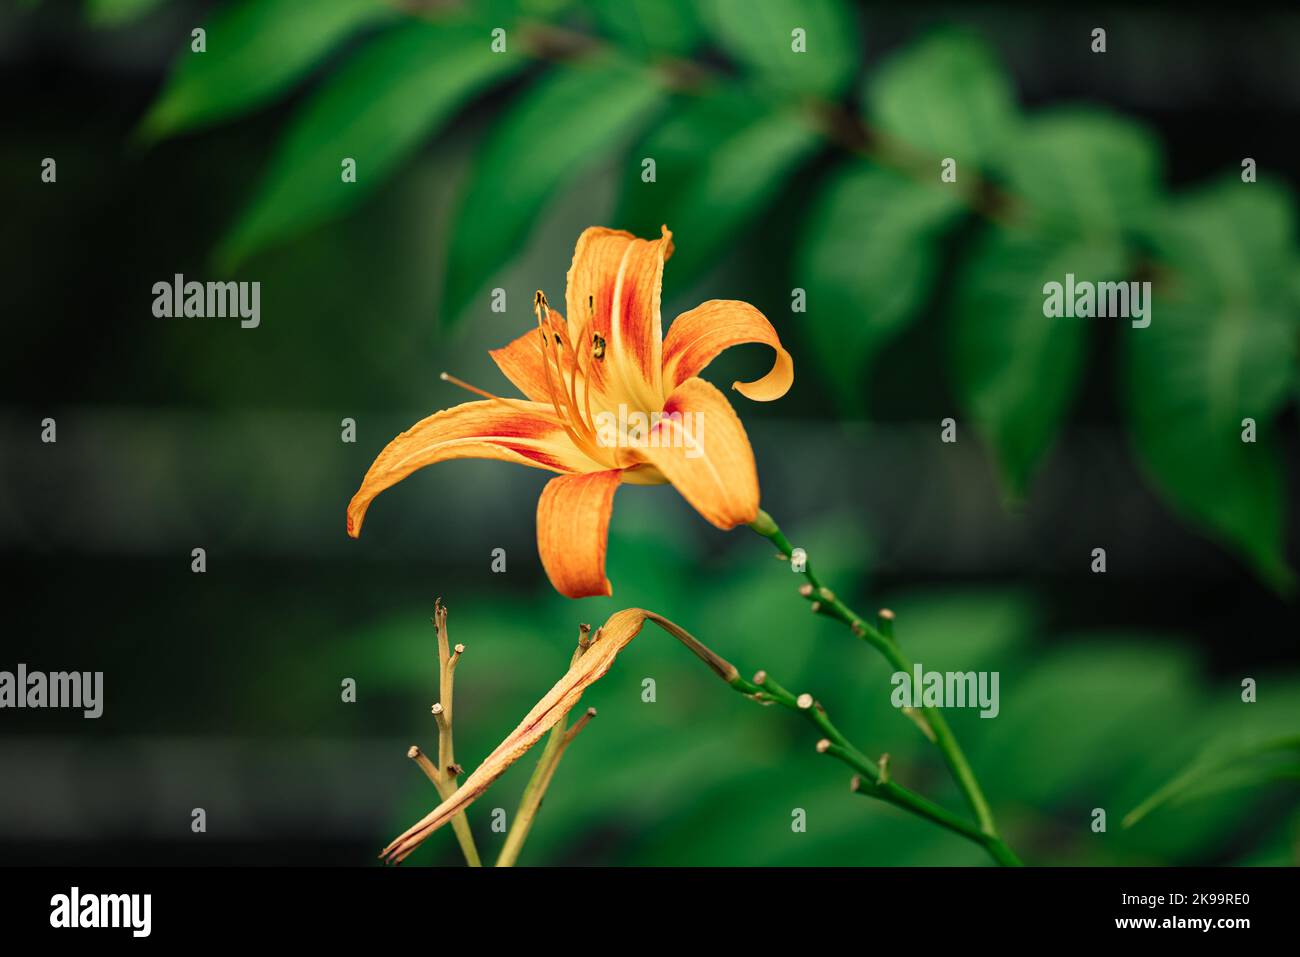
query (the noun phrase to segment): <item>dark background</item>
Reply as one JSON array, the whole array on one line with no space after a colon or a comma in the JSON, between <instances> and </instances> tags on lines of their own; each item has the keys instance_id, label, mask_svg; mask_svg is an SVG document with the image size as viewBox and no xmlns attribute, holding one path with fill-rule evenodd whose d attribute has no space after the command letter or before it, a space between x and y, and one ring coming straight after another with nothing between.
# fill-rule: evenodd
<instances>
[{"instance_id":1,"label":"dark background","mask_svg":"<svg viewBox=\"0 0 1300 957\"><path fill-rule=\"evenodd\" d=\"M472 103L351 213L250 258L230 277L262 281L262 327L153 318L151 285L174 274L215 279L210 253L255 185L281 129L347 45L283 99L232 121L144 148L130 137L210 4L169 3L121 25L97 26L69 4L0 13L5 359L0 388L0 551L6 600L2 668L104 670L106 713L97 722L54 710L0 712L0 859L7 863L293 862L359 864L437 801L404 752L412 742L433 746L433 596L447 600L453 638L470 647L458 672L458 754L471 768L563 671L577 625L637 603L680 621L748 672L764 667L794 690L813 690L865 750L890 752L899 775L958 807L939 765L886 703L887 667L833 623L812 618L768 546L744 530L716 532L666 487L620 491L609 540L614 598L570 603L551 592L537 560L532 515L545 475L496 463L454 462L415 476L379 499L358 542L344 536L343 508L381 444L420 417L463 398L436 378L444 368L488 388L505 388L484 352L527 329L531 288L560 299L574 239L586 224L614 222L621 154L558 192L499 278L513 305L504 317L481 310L453 328L440 306L454 208L481 138L525 83L517 79ZM938 421L960 406L942 363L945 306L935 300L863 375L863 415L822 384L788 308L793 237L761 243L810 202L811 173L797 177L717 267L686 285L665 274L664 319L711 297L748 299L770 315L796 359L795 390L769 406L733 399L755 445L765 504L836 589L860 608L894 607L901 642L929 667L1000 670L1003 712L997 720L953 719L1011 843L1029 863L1294 863L1300 843L1295 784L1253 784L1163 809L1129 831L1118 819L1228 729L1296 730L1298 605L1169 506L1138 466L1114 396L1123 327L1098 324L1070 415L1024 502L1009 503L985 445L968 429L955 446L938 443ZM528 864L979 864L977 848L848 793L846 772L816 755L804 726L722 690L682 649L647 631L588 696L602 713L566 757L523 859ZM1025 109L1086 98L1145 122L1160 138L1171 190L1236 170L1243 154L1297 187L1300 19L1285 7L1068 10L975 4L863 9L863 61L873 65L933 24L970 25L999 53ZM513 809L528 769L512 770L470 813L486 855L501 841L487 826L489 808ZM1277 424L1288 502L1295 504L1300 460L1294 397ZM765 358L739 349L705 373L716 384L752 375ZM457 863L451 834L439 834L411 862ZM1092 58L1083 41L1095 20L1108 26L1110 53ZM1290 565L1300 558L1297 510L1287 509ZM1260 704L1240 705L1239 682L1259 679ZM58 157L58 185L39 182L41 157ZM1108 574L1089 573L1089 552L1107 548ZM58 420L58 444L39 442L43 417ZM358 420L356 445L339 442L342 417ZM1094 807L1111 815L1107 835L1088 830ZM794 807L809 810L808 834L790 833ZM190 573L192 547L207 549L208 573ZM344 677L358 680L358 703L338 701ZM207 810L208 833L190 833L193 807ZM508 573L489 571L494 547L507 549ZM645 676L657 679L657 703L640 701Z\"/></svg>"}]
</instances>

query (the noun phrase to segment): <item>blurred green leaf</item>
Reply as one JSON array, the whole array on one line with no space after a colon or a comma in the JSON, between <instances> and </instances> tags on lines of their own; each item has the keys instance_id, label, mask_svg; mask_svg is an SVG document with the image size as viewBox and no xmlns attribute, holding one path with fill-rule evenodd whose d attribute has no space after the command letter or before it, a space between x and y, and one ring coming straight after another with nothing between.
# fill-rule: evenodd
<instances>
[{"instance_id":1,"label":"blurred green leaf","mask_svg":"<svg viewBox=\"0 0 1300 957\"><path fill-rule=\"evenodd\" d=\"M706 686L690 686L698 693L712 696L697 733L691 734L686 720L668 722L640 716L666 709L640 701L638 683L626 687L619 695L583 696L598 708L599 716L567 754L552 789L548 792L538 828L530 837L526 857L531 863L554 863L553 856L565 845L603 833L607 842L622 829L630 830L621 843L628 844L641 832L663 835L671 831L680 815L687 815L699 801L701 792L742 772L734 760L737 738L745 731L719 725L727 707L737 711L746 703L732 692L735 702L726 701L729 691L713 680ZM628 859L625 845L609 855L612 862ZM658 668L653 673L662 679L671 675Z\"/></svg>"},{"instance_id":2,"label":"blurred green leaf","mask_svg":"<svg viewBox=\"0 0 1300 957\"><path fill-rule=\"evenodd\" d=\"M224 242L218 257L232 263L271 242L315 224L357 203L473 94L521 67L520 57L492 52L480 26L412 21L397 26L371 41L323 85L296 117L279 144L256 195ZM357 161L357 182L343 183L340 163L346 157Z\"/></svg>"},{"instance_id":3,"label":"blurred green leaf","mask_svg":"<svg viewBox=\"0 0 1300 957\"><path fill-rule=\"evenodd\" d=\"M675 283L688 282L725 252L729 243L771 203L799 164L816 149L820 138L796 113L770 110L747 96L730 91L687 102L647 137L636 150L621 201L618 223L640 235L657 235L661 223L673 230L676 250L670 265ZM654 159L656 182L641 181L642 159Z\"/></svg>"},{"instance_id":4,"label":"blurred green leaf","mask_svg":"<svg viewBox=\"0 0 1300 957\"><path fill-rule=\"evenodd\" d=\"M1295 234L1292 200L1284 191L1266 183L1244 184L1232 178L1170 204L1149 237L1173 273L1159 285L1149 327L1129 330L1125 391L1130 427L1143 462L1174 508L1244 552L1259 574L1278 588L1292 581L1284 556L1284 486L1280 459L1269 429L1296 376L1298 314L1288 289ZM1243 418L1254 418L1258 434L1255 443L1242 442Z\"/></svg>"},{"instance_id":5,"label":"blurred green leaf","mask_svg":"<svg viewBox=\"0 0 1300 957\"><path fill-rule=\"evenodd\" d=\"M447 7L455 9L457 16L468 18L489 29L499 27L508 29L510 24L521 18L544 20L557 17L574 5L574 0L475 0L471 3L447 3Z\"/></svg>"},{"instance_id":6,"label":"blurred green leaf","mask_svg":"<svg viewBox=\"0 0 1300 957\"><path fill-rule=\"evenodd\" d=\"M1233 747L1220 744L1210 747L1186 769L1124 817L1123 826L1132 827L1164 805L1193 799L1204 794L1255 786L1279 780L1300 780L1300 764L1295 759L1300 756L1300 734L1292 733L1273 736L1267 739Z\"/></svg>"},{"instance_id":7,"label":"blurred green leaf","mask_svg":"<svg viewBox=\"0 0 1300 957\"><path fill-rule=\"evenodd\" d=\"M1290 779L1300 741L1295 730L1300 727L1300 683L1293 677L1276 674L1258 675L1259 700L1243 703L1240 685L1233 684L1208 696L1211 707L1205 707L1205 694L1198 709L1198 722L1182 735L1195 747L1180 754L1180 765L1166 769L1158 782L1150 782L1143 793L1130 796L1133 804L1143 799L1125 821L1143 824L1135 833L1145 835L1188 816L1190 809L1216 808L1221 822L1230 816L1248 816L1259 792L1257 786L1274 779ZM1241 787L1256 787L1254 794L1240 794ZM1161 814L1150 814L1159 806Z\"/></svg>"},{"instance_id":8,"label":"blurred green leaf","mask_svg":"<svg viewBox=\"0 0 1300 957\"><path fill-rule=\"evenodd\" d=\"M957 159L959 172L963 165L980 166L1006 146L1017 120L1014 91L1000 63L981 38L965 32L944 31L929 36L888 59L866 83L864 101L868 119L875 131L901 141L906 147L935 159L950 157Z\"/></svg>"},{"instance_id":9,"label":"blurred green leaf","mask_svg":"<svg viewBox=\"0 0 1300 957\"><path fill-rule=\"evenodd\" d=\"M927 589L906 592L889 600L888 605L896 614L896 630L900 641L914 660L923 662L930 670L998 670L1001 662L1023 656L1025 642L1037 629L1039 612L1031 595L1022 591L983 589Z\"/></svg>"},{"instance_id":10,"label":"blurred green leaf","mask_svg":"<svg viewBox=\"0 0 1300 957\"><path fill-rule=\"evenodd\" d=\"M864 390L864 373L871 357L915 317L932 289L940 257L938 243L942 233L960 214L962 206L951 185L922 185L886 168L856 164L833 178L810 214L798 255L797 277L807 289L809 320L802 325L821 372L842 403L859 407Z\"/></svg>"},{"instance_id":11,"label":"blurred green leaf","mask_svg":"<svg viewBox=\"0 0 1300 957\"><path fill-rule=\"evenodd\" d=\"M1143 223L1150 214L1158 198L1161 162L1158 146L1149 131L1130 120L1097 109L1067 108L1039 114L1025 121L999 156L1012 191L1026 206L1031 224L1072 237L1082 234L1111 233Z\"/></svg>"},{"instance_id":12,"label":"blurred green leaf","mask_svg":"<svg viewBox=\"0 0 1300 957\"><path fill-rule=\"evenodd\" d=\"M547 76L516 101L482 148L453 226L446 275L445 320L454 323L470 299L517 250L551 194L615 151L664 98L664 89L646 70L613 59L564 67Z\"/></svg>"},{"instance_id":13,"label":"blurred green leaf","mask_svg":"<svg viewBox=\"0 0 1300 957\"><path fill-rule=\"evenodd\" d=\"M1231 175L1168 202L1154 217L1144 233L1162 259L1178 272L1175 288L1210 297L1250 300L1277 295L1285 298L1294 282L1296 229L1294 199L1283 185L1267 180L1247 185ZM1275 394L1281 387L1274 379L1268 386ZM1300 313L1291 318L1300 326Z\"/></svg>"},{"instance_id":14,"label":"blurred green leaf","mask_svg":"<svg viewBox=\"0 0 1300 957\"><path fill-rule=\"evenodd\" d=\"M702 29L693 0L588 0L587 4L599 26L618 43L626 48L652 56L659 54L683 55L690 53L702 39Z\"/></svg>"},{"instance_id":15,"label":"blurred green leaf","mask_svg":"<svg viewBox=\"0 0 1300 957\"><path fill-rule=\"evenodd\" d=\"M101 27L111 27L118 26L139 18L161 5L162 0L88 0L86 8L88 18L93 25Z\"/></svg>"},{"instance_id":16,"label":"blurred green leaf","mask_svg":"<svg viewBox=\"0 0 1300 957\"><path fill-rule=\"evenodd\" d=\"M836 97L845 90L856 72L861 41L858 25L852 8L842 0L705 0L700 9L702 19L721 46L742 64L750 68L767 85L786 92ZM804 31L806 52L795 52L793 32L796 28Z\"/></svg>"},{"instance_id":17,"label":"blurred green leaf","mask_svg":"<svg viewBox=\"0 0 1300 957\"><path fill-rule=\"evenodd\" d=\"M1300 810L1274 828L1255 851L1233 862L1235 866L1252 867L1294 867L1300 865Z\"/></svg>"},{"instance_id":18,"label":"blurred green leaf","mask_svg":"<svg viewBox=\"0 0 1300 957\"><path fill-rule=\"evenodd\" d=\"M206 25L206 53L192 52L188 37L174 72L141 125L140 134L150 141L239 115L271 99L301 77L342 40L365 25L398 16L394 7L376 0L242 0L219 8Z\"/></svg>"},{"instance_id":19,"label":"blurred green leaf","mask_svg":"<svg viewBox=\"0 0 1300 957\"><path fill-rule=\"evenodd\" d=\"M1145 759L1147 748L1176 731L1194 711L1192 667L1187 655L1178 647L1153 645L1148 638L1117 634L1104 641L1073 641L1041 660L1014 659L1000 669L1001 708L998 718L978 721L983 733L968 735L973 761L994 801L1001 797L1049 807L1071 793L1083 792L1093 801Z\"/></svg>"},{"instance_id":20,"label":"blurred green leaf","mask_svg":"<svg viewBox=\"0 0 1300 957\"><path fill-rule=\"evenodd\" d=\"M1125 260L1121 247L1102 239L1054 242L1024 231L992 228L980 241L959 275L953 310L953 376L962 407L994 451L1010 493L1021 495L1068 412L1083 368L1088 324L1104 320L1044 316L1044 287L1049 280L1065 284L1067 272L1080 281L1107 281L1121 278Z\"/></svg>"}]
</instances>

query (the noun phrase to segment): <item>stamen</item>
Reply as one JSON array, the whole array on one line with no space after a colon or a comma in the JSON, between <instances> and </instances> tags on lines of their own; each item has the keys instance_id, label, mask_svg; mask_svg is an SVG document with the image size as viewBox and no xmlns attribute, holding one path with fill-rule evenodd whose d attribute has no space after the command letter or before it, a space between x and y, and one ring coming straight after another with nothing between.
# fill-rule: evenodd
<instances>
[{"instance_id":1,"label":"stamen","mask_svg":"<svg viewBox=\"0 0 1300 957\"><path fill-rule=\"evenodd\" d=\"M577 405L576 385L578 374L581 374L584 400L581 408L585 407L585 420L593 435L595 435L594 416L591 405L591 376L593 360L588 357L584 369L582 361L585 350L579 352L575 350L574 366L575 372L573 397L575 406ZM590 316L583 324L578 334L576 342L581 343L586 341L587 335L592 323Z\"/></svg>"},{"instance_id":2,"label":"stamen","mask_svg":"<svg viewBox=\"0 0 1300 957\"><path fill-rule=\"evenodd\" d=\"M558 414L565 415L561 410L562 402L558 399L556 386L551 377L553 366L561 386L560 392L562 396L563 376L557 357L552 355L552 347L546 336L546 326L550 325L549 314L549 309L544 295L538 290L535 302L539 326L542 330L542 342L543 360L546 372L548 390L552 404ZM559 344L557 336L557 348Z\"/></svg>"},{"instance_id":3,"label":"stamen","mask_svg":"<svg viewBox=\"0 0 1300 957\"><path fill-rule=\"evenodd\" d=\"M575 410L574 403L564 401L566 394L561 356L565 351L565 339L556 334L556 343L553 347L545 333L545 327L550 325L550 311L545 295L539 290L535 297L535 310L542 333L541 343L547 387L551 402L560 423L576 446L597 462L603 459L594 439L594 432Z\"/></svg>"},{"instance_id":4,"label":"stamen","mask_svg":"<svg viewBox=\"0 0 1300 957\"><path fill-rule=\"evenodd\" d=\"M586 420L582 418L581 410L577 402L576 390L579 374L577 356L570 347L565 353L565 362L570 370L567 398L568 407L572 410L572 414L586 431L588 427Z\"/></svg>"},{"instance_id":5,"label":"stamen","mask_svg":"<svg viewBox=\"0 0 1300 957\"><path fill-rule=\"evenodd\" d=\"M537 414L535 409L530 408L520 400L501 397L474 386L446 372L442 372L439 377L443 381L449 382L479 396L502 403L508 407L531 414Z\"/></svg>"},{"instance_id":6,"label":"stamen","mask_svg":"<svg viewBox=\"0 0 1300 957\"><path fill-rule=\"evenodd\" d=\"M564 334L555 333L555 356L546 355L550 344L545 342L546 334L542 334L543 341L542 346L543 361L550 359L547 369L554 367L558 383L555 390L558 395L552 395L551 401L558 411L560 406L564 406L568 419L577 423L586 432L591 432L577 407L577 356L569 337L568 325L565 325ZM543 309L546 321L550 322L550 311L546 303L546 296L538 293L542 297L537 300L539 310ZM564 371L568 372L568 391L564 389ZM547 386L551 385L547 376Z\"/></svg>"}]
</instances>

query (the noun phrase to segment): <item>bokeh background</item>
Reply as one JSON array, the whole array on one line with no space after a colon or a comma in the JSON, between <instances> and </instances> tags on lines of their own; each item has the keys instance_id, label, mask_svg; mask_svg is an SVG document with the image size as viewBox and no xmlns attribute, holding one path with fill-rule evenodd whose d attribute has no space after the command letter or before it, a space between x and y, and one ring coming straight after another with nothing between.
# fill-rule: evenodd
<instances>
[{"instance_id":1,"label":"bokeh background","mask_svg":"<svg viewBox=\"0 0 1300 957\"><path fill-rule=\"evenodd\" d=\"M888 706L888 666L833 622L813 617L765 541L708 527L667 487L620 491L609 538L613 599L564 601L546 585L533 541L535 499L548 475L498 463L452 462L413 477L379 499L358 542L344 536L343 507L381 445L421 416L464 399L438 372L506 390L485 352L529 327L534 288L559 302L575 237L590 223L676 233L664 289L664 321L707 298L743 298L765 310L796 359L794 391L770 406L733 399L755 443L766 507L855 607L893 607L901 644L929 669L1000 671L1001 715L951 718L1012 846L1032 864L1295 863L1300 846L1295 738L1300 729L1296 384L1300 271L1294 224L1300 20L1292 5L1216 12L1180 4L1074 13L1040 5L857 5L826 0L433 3L96 1L8 3L0 13L5 347L0 393L0 549L6 599L2 668L104 670L106 713L0 712L0 861L362 864L437 801L405 749L434 744L434 595L449 603L452 638L469 646L457 679L457 756L472 767L563 672L579 625L638 604L677 620L740 666L814 693L867 753L889 752L895 775L957 809L961 801L917 730ZM850 792L844 767L817 755L805 724L732 694L669 638L648 628L585 699L601 713L566 755L521 861L533 864L896 865L984 863L978 848ZM1153 280L1158 296L1148 330L1112 320L1043 320L1041 282L1067 272ZM262 282L262 324L153 318L151 286L173 276ZM470 812L482 850L492 857L491 808L513 809L532 765L521 761ZM752 346L723 356L705 374L719 385L763 372L768 355ZM439 831L410 863L458 864L453 836ZM1180 774L1173 798L1130 829L1120 818ZM944 156L958 158L958 185L937 182ZM358 183L339 182L343 156L358 159ZM1242 157L1257 160L1259 183L1241 183ZM57 444L39 441L43 417L57 419ZM1258 420L1259 442L1239 441L1245 416ZM940 443L940 420L952 416L959 441ZM1241 703L1242 679L1258 681L1258 703ZM806 29L808 53L791 53L792 28ZM57 183L39 180L45 156L57 158ZM191 548L202 546L209 570L191 574ZM357 703L340 702L342 679L357 680ZM1089 571L1095 547L1107 549L1107 573ZM807 833L791 832L792 809L808 811ZM490 311L490 289L506 290L506 313ZM343 418L357 420L356 444L340 441ZM190 832L194 807L206 809L207 833ZM506 549L507 573L491 572L492 549ZM207 53L189 50L196 26L206 28Z\"/></svg>"}]
</instances>

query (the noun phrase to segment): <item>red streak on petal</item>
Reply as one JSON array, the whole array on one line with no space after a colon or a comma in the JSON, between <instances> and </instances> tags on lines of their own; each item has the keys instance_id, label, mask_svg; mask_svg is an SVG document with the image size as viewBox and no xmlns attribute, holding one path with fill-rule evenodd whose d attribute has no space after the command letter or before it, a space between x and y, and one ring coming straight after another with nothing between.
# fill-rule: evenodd
<instances>
[{"instance_id":1,"label":"red streak on petal","mask_svg":"<svg viewBox=\"0 0 1300 957\"><path fill-rule=\"evenodd\" d=\"M566 472L571 471L570 467L563 464L560 460L546 452L539 450L507 443L499 443L505 448L538 463Z\"/></svg>"}]
</instances>

